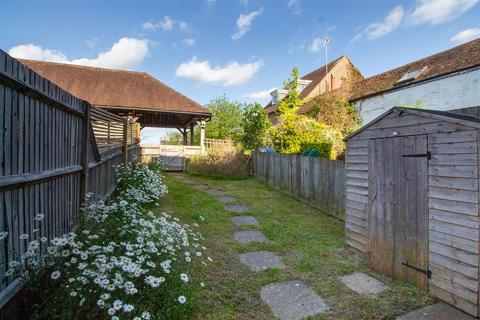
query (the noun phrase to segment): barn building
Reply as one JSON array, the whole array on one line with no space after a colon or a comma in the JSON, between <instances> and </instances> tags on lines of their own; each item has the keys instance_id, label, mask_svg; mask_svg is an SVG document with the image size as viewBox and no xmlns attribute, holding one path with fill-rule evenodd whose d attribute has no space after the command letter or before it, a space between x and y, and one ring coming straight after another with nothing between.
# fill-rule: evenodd
<instances>
[{"instance_id":1,"label":"barn building","mask_svg":"<svg viewBox=\"0 0 480 320\"><path fill-rule=\"evenodd\" d=\"M424 110L395 107L346 138L346 237L347 243L365 254L371 268L383 274L415 284L428 290L441 299L474 316L478 316L479 278L478 258L479 250L479 178L478 174L480 133L480 118L442 111Z\"/></svg>"}]
</instances>

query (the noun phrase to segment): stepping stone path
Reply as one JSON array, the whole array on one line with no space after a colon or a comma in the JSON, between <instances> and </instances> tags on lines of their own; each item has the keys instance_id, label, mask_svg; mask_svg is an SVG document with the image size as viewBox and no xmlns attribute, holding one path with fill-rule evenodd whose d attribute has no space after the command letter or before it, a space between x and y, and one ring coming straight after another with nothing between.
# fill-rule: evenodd
<instances>
[{"instance_id":1,"label":"stepping stone path","mask_svg":"<svg viewBox=\"0 0 480 320\"><path fill-rule=\"evenodd\" d=\"M324 300L320 297L312 290L307 287L302 281L289 281L287 282L283 282L271 284L263 287L260 292L262 300L269 306L275 316L282 320L299 320L308 316L312 316L319 313L324 313L328 311L328 307Z\"/></svg>"},{"instance_id":2,"label":"stepping stone path","mask_svg":"<svg viewBox=\"0 0 480 320\"><path fill-rule=\"evenodd\" d=\"M262 287L260 294L263 301L268 304L273 314L281 320L298 320L321 313L326 313L329 309L325 301L301 281L289 281L285 282L275 283ZM248 266L254 271L260 271L273 268L282 269L286 267L280 257L269 251L257 251L253 252L246 252L239 255L240 261ZM197 190L204 191L211 195L216 196L217 200L225 204L236 202L236 198L222 194L221 190L211 188L207 185L188 180L184 177L177 177L178 180L190 185ZM263 242L267 241L266 237L259 231L236 231L234 235L235 240L243 244L247 244L253 242ZM258 220L252 216L236 216L232 218L233 223L238 226L247 225L259 225ZM238 213L247 211L248 209L244 204L237 205L225 205L225 210ZM411 320L409 319L399 319L402 320Z\"/></svg>"},{"instance_id":3,"label":"stepping stone path","mask_svg":"<svg viewBox=\"0 0 480 320\"><path fill-rule=\"evenodd\" d=\"M339 279L347 286L347 287L356 292L360 294L370 294L374 295L382 292L388 290L388 287L384 284L376 279L364 273L357 272L350 275L344 276Z\"/></svg>"},{"instance_id":4,"label":"stepping stone path","mask_svg":"<svg viewBox=\"0 0 480 320\"><path fill-rule=\"evenodd\" d=\"M200 184L192 184L191 186L196 189L201 191L205 191L208 190L209 186L208 188L208 185Z\"/></svg>"},{"instance_id":5,"label":"stepping stone path","mask_svg":"<svg viewBox=\"0 0 480 320\"><path fill-rule=\"evenodd\" d=\"M209 189L207 192L209 195L216 196L222 195L222 191L217 189Z\"/></svg>"},{"instance_id":6,"label":"stepping stone path","mask_svg":"<svg viewBox=\"0 0 480 320\"><path fill-rule=\"evenodd\" d=\"M475 318L455 308L444 303L436 303L438 304L431 305L418 310L416 310L402 316L397 317L396 320L459 320L471 320L475 319Z\"/></svg>"},{"instance_id":7,"label":"stepping stone path","mask_svg":"<svg viewBox=\"0 0 480 320\"><path fill-rule=\"evenodd\" d=\"M225 208L227 211L234 212L244 212L248 210L248 208L244 205L227 205L229 206L225 206Z\"/></svg>"},{"instance_id":8,"label":"stepping stone path","mask_svg":"<svg viewBox=\"0 0 480 320\"><path fill-rule=\"evenodd\" d=\"M281 269L286 268L280 257L276 256L274 253L267 251L257 251L255 252L249 252L240 254L240 261L245 264L249 266L251 270L256 271L260 271L268 269L272 269L274 268Z\"/></svg>"},{"instance_id":9,"label":"stepping stone path","mask_svg":"<svg viewBox=\"0 0 480 320\"><path fill-rule=\"evenodd\" d=\"M225 195L216 197L217 200L223 203L229 203L236 202L237 200L236 198L229 196L223 196Z\"/></svg>"},{"instance_id":10,"label":"stepping stone path","mask_svg":"<svg viewBox=\"0 0 480 320\"><path fill-rule=\"evenodd\" d=\"M234 237L239 243L246 244L253 242L264 242L267 240L265 236L259 231L238 231L234 233Z\"/></svg>"},{"instance_id":11,"label":"stepping stone path","mask_svg":"<svg viewBox=\"0 0 480 320\"><path fill-rule=\"evenodd\" d=\"M257 225L259 224L258 221L255 217L249 216L236 216L232 218L233 223L238 226L245 225Z\"/></svg>"}]
</instances>

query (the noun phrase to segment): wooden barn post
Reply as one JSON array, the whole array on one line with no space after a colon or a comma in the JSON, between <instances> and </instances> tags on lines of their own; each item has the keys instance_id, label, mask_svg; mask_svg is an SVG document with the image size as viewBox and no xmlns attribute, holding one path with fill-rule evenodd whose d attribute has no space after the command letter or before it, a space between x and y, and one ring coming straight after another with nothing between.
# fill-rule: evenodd
<instances>
[{"instance_id":1,"label":"wooden barn post","mask_svg":"<svg viewBox=\"0 0 480 320\"><path fill-rule=\"evenodd\" d=\"M123 120L123 129L122 148L123 162L125 170L127 170L128 158L128 117L125 117Z\"/></svg>"}]
</instances>

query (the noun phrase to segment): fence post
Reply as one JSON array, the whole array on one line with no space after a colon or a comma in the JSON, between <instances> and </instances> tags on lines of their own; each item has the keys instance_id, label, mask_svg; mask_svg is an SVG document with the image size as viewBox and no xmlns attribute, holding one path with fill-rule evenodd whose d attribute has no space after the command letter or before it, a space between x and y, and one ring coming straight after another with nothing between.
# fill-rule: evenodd
<instances>
[{"instance_id":1,"label":"fence post","mask_svg":"<svg viewBox=\"0 0 480 320\"><path fill-rule=\"evenodd\" d=\"M86 100L83 104L83 116L82 131L81 150L80 148L81 156L81 164L82 168L80 180L80 206L84 203L87 191L88 182L89 164L89 158L90 136L90 104Z\"/></svg>"},{"instance_id":2,"label":"fence post","mask_svg":"<svg viewBox=\"0 0 480 320\"><path fill-rule=\"evenodd\" d=\"M128 143L127 139L128 135L128 117L125 117L123 120L123 137L122 144L123 162L125 170L127 170L128 158Z\"/></svg>"}]
</instances>

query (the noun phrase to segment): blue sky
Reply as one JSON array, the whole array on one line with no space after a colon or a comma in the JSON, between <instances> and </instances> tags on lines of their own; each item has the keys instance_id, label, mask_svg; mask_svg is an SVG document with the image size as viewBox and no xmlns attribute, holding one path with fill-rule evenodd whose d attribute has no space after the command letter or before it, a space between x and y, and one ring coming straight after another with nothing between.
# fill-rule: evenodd
<instances>
[{"instance_id":1,"label":"blue sky","mask_svg":"<svg viewBox=\"0 0 480 320\"><path fill-rule=\"evenodd\" d=\"M241 0L113 1L55 1L49 0L35 1L9 0L0 3L0 47L18 57L72 62L83 64L143 71L148 72L163 82L202 104L221 94L242 101L268 101L267 90L282 85L293 66L298 67L303 75L324 64L324 53L321 39L326 36L330 38L329 61L346 54L365 76L370 76L448 48L480 36L480 0L343 1L283 0Z\"/></svg>"}]
</instances>

